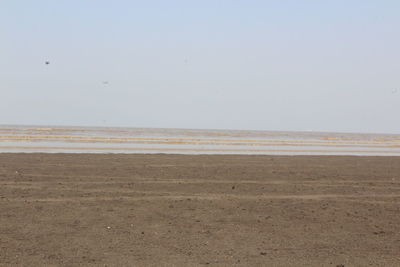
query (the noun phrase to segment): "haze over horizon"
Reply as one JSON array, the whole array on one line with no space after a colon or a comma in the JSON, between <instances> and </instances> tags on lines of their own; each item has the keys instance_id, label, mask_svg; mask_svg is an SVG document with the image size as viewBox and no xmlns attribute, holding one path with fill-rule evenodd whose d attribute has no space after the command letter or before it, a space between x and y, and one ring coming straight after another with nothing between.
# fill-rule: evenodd
<instances>
[{"instance_id":1,"label":"haze over horizon","mask_svg":"<svg viewBox=\"0 0 400 267\"><path fill-rule=\"evenodd\" d=\"M144 2L124 1L30 1L0 1L0 124L83 126L218 129L377 133L400 133L400 50L400 1L337 1L333 2L307 1L203 1L198 3L183 1L148 1Z\"/></svg>"}]
</instances>

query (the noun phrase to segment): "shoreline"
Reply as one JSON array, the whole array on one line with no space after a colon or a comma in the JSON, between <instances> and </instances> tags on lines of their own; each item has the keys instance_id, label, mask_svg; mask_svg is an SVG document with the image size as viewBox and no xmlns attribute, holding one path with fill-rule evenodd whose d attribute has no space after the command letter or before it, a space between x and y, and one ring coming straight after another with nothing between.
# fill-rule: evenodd
<instances>
[{"instance_id":1,"label":"shoreline","mask_svg":"<svg viewBox=\"0 0 400 267\"><path fill-rule=\"evenodd\" d=\"M41 128L16 126L9 128L0 128L0 152L34 152L113 153L142 153L197 154L231 154L284 155L371 155L400 156L400 135L380 134L357 134L335 133L251 131L209 130L167 129L115 128L101 128L77 127L68 129L55 127L49 128Z\"/></svg>"}]
</instances>

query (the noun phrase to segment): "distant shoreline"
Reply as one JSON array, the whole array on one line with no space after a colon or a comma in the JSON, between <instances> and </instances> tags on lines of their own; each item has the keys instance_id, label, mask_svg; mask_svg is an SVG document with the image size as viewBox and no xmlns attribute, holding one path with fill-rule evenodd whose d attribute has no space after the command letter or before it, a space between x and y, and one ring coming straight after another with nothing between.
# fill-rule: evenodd
<instances>
[{"instance_id":1,"label":"distant shoreline","mask_svg":"<svg viewBox=\"0 0 400 267\"><path fill-rule=\"evenodd\" d=\"M157 153L180 154L238 154L277 155L352 155L361 156L365 155L396 156L400 155L400 135L384 134L356 134L334 133L299 132L249 131L170 129L120 128L63 127L45 126L2 126L0 130L0 153L5 152L89 153Z\"/></svg>"}]
</instances>

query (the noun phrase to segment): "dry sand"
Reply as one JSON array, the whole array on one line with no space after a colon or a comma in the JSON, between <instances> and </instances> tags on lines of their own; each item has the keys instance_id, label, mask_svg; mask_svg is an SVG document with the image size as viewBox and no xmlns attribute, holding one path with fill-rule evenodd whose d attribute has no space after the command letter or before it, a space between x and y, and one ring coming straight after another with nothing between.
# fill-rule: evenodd
<instances>
[{"instance_id":1,"label":"dry sand","mask_svg":"<svg viewBox=\"0 0 400 267\"><path fill-rule=\"evenodd\" d=\"M0 154L0 266L269 266L400 266L400 157L270 156L109 155L79 154Z\"/></svg>"}]
</instances>

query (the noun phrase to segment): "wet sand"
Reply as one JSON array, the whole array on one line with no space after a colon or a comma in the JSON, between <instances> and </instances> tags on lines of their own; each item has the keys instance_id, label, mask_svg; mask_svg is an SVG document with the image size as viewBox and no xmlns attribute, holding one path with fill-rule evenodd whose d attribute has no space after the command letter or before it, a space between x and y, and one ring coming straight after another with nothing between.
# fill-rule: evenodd
<instances>
[{"instance_id":1,"label":"wet sand","mask_svg":"<svg viewBox=\"0 0 400 267\"><path fill-rule=\"evenodd\" d=\"M400 266L400 157L299 156L194 155L50 154L0 154L0 266L240 266Z\"/></svg>"},{"instance_id":2,"label":"wet sand","mask_svg":"<svg viewBox=\"0 0 400 267\"><path fill-rule=\"evenodd\" d=\"M225 154L266 155L338 155L361 156L400 156L400 134L337 133L321 132L292 132L270 131L219 130L173 129L102 127L91 127L15 126L0 125L0 153L95 153L156 154L160 153L177 154Z\"/></svg>"}]
</instances>

